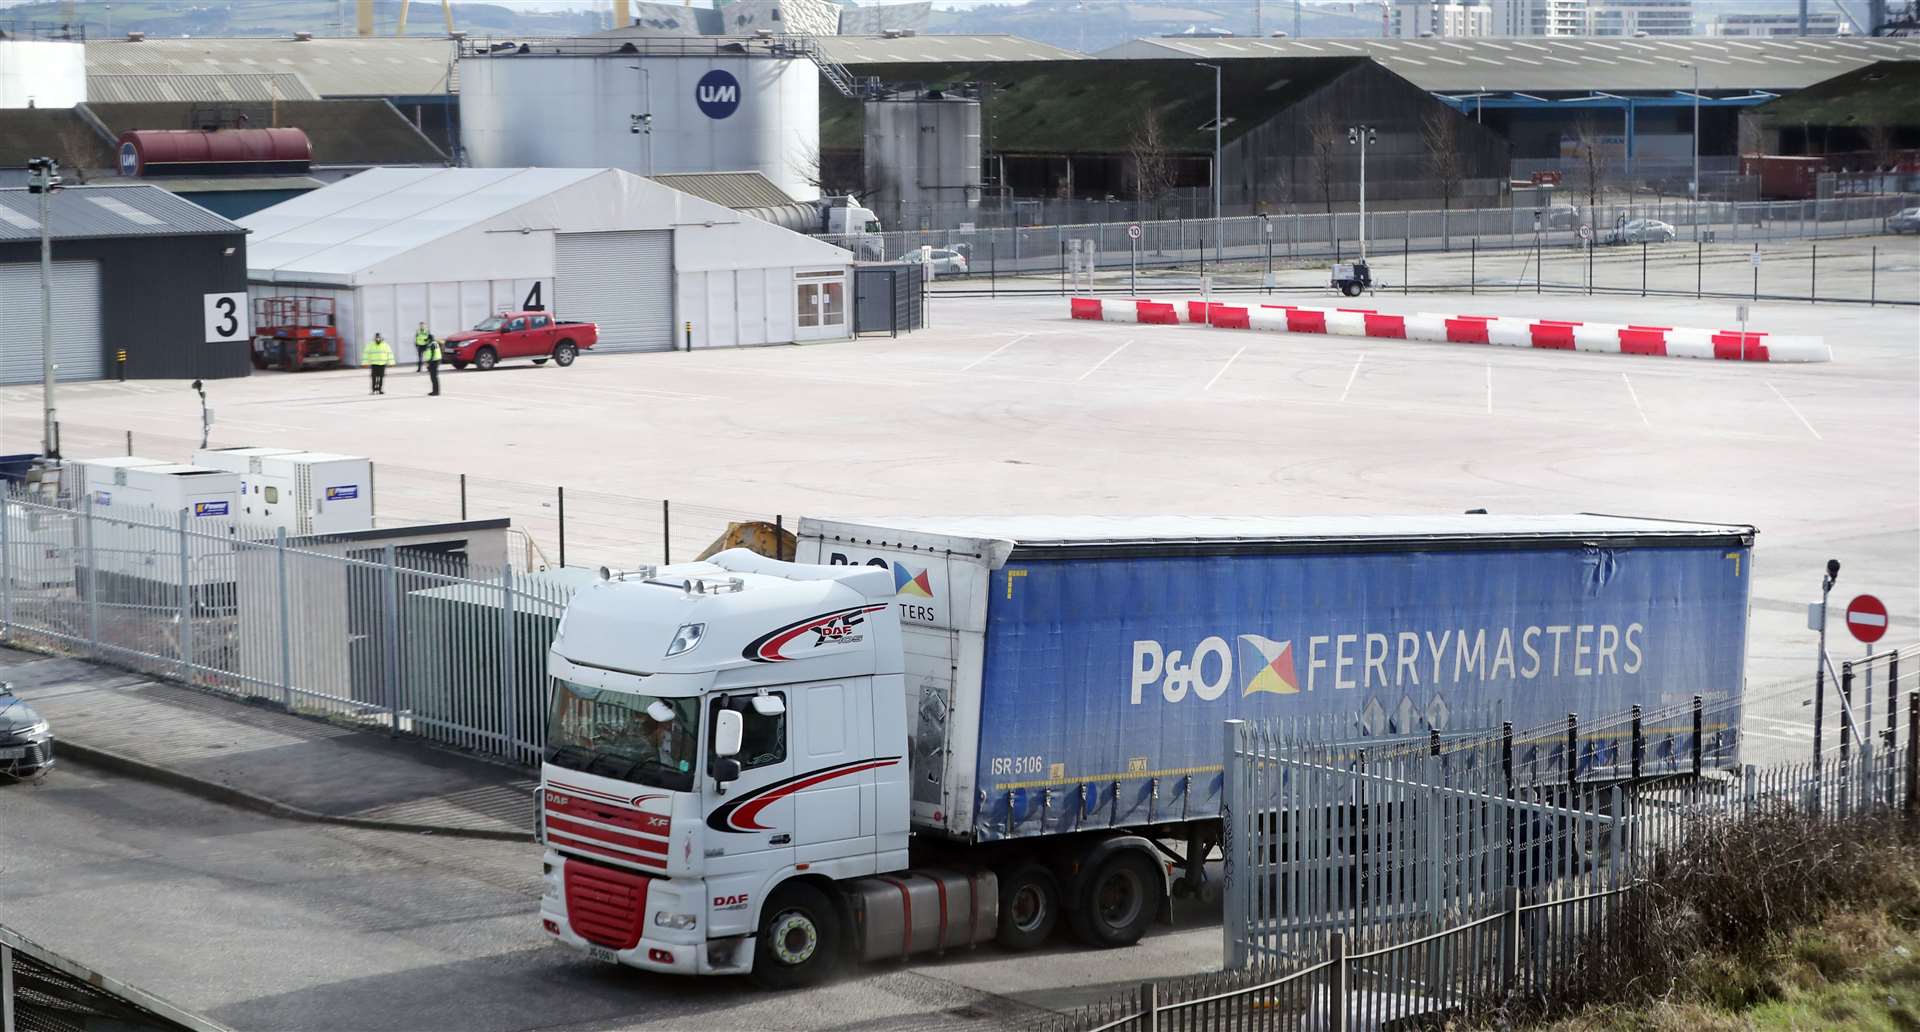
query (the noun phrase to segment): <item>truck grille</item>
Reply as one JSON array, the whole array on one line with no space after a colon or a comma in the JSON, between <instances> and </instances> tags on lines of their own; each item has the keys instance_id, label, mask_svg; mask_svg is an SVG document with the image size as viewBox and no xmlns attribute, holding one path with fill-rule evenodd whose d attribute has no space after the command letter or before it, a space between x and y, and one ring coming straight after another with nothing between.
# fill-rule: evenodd
<instances>
[{"instance_id":1,"label":"truck grille","mask_svg":"<svg viewBox=\"0 0 1920 1032\"><path fill-rule=\"evenodd\" d=\"M616 950L632 949L639 942L644 924L649 878L568 858L564 870L565 899L570 927L575 933L590 942Z\"/></svg>"}]
</instances>

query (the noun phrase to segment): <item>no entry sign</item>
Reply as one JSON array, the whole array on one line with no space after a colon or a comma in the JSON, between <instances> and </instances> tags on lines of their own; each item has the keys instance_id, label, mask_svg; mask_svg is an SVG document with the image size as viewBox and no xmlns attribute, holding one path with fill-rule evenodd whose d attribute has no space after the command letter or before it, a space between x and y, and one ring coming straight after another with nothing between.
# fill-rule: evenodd
<instances>
[{"instance_id":1,"label":"no entry sign","mask_svg":"<svg viewBox=\"0 0 1920 1032\"><path fill-rule=\"evenodd\" d=\"M1847 606L1845 614L1848 629L1857 640L1870 644L1880 640L1886 632L1888 620L1886 607L1877 597L1863 594L1854 598Z\"/></svg>"}]
</instances>

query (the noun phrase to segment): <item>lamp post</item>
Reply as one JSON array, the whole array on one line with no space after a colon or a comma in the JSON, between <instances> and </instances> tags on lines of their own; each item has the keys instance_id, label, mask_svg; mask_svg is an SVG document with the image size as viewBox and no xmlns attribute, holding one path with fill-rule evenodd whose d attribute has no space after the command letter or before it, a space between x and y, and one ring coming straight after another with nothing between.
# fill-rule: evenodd
<instances>
[{"instance_id":1,"label":"lamp post","mask_svg":"<svg viewBox=\"0 0 1920 1032\"><path fill-rule=\"evenodd\" d=\"M29 160L29 192L40 197L41 263L41 302L43 386L43 455L49 459L59 458L57 432L56 391L52 313L52 269L50 215L52 194L62 186L56 161L46 156Z\"/></svg>"},{"instance_id":2,"label":"lamp post","mask_svg":"<svg viewBox=\"0 0 1920 1032\"><path fill-rule=\"evenodd\" d=\"M1367 225L1365 201L1366 197L1366 162L1367 150L1370 145L1377 143L1377 130L1373 127L1363 124L1348 127L1349 144L1358 146L1360 155L1359 170L1359 239L1360 261L1363 266L1367 259Z\"/></svg>"},{"instance_id":3,"label":"lamp post","mask_svg":"<svg viewBox=\"0 0 1920 1032\"><path fill-rule=\"evenodd\" d=\"M1701 104L1699 77L1699 66L1697 62L1687 62L1682 65L1691 69L1693 74L1693 114L1691 138L1692 146L1692 176L1690 190L1690 199L1692 203L1689 219L1693 226L1693 235L1697 241L1699 237L1698 212L1700 173L1699 140Z\"/></svg>"},{"instance_id":4,"label":"lamp post","mask_svg":"<svg viewBox=\"0 0 1920 1032\"><path fill-rule=\"evenodd\" d=\"M1213 69L1215 79L1214 157L1211 177L1214 188L1214 211L1216 255L1215 260L1217 265L1222 258L1222 175L1221 152L1222 126L1222 65L1194 62L1198 66Z\"/></svg>"},{"instance_id":5,"label":"lamp post","mask_svg":"<svg viewBox=\"0 0 1920 1032\"><path fill-rule=\"evenodd\" d=\"M643 106L646 110L642 113L630 116L630 133L644 135L644 151L646 175L650 177L654 175L654 160L652 139L651 84L650 69L637 65L628 67L641 71L643 80Z\"/></svg>"}]
</instances>

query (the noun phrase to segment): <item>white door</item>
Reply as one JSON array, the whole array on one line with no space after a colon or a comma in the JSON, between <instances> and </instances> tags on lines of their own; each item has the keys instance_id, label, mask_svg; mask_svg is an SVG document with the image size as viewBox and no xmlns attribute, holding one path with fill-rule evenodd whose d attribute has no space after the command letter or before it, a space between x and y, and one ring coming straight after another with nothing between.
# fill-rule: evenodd
<instances>
[{"instance_id":1,"label":"white door","mask_svg":"<svg viewBox=\"0 0 1920 1032\"><path fill-rule=\"evenodd\" d=\"M854 679L844 683L809 684L795 687L790 712L800 789L796 792L795 861L809 863L844 861L855 866L836 868L838 878L872 872L874 856L876 765L886 760L874 757L869 679Z\"/></svg>"},{"instance_id":2,"label":"white door","mask_svg":"<svg viewBox=\"0 0 1920 1032\"><path fill-rule=\"evenodd\" d=\"M597 323L599 341L594 352L671 350L675 345L673 301L674 294L671 230L558 234L555 247L556 269L551 309L557 317Z\"/></svg>"},{"instance_id":3,"label":"white door","mask_svg":"<svg viewBox=\"0 0 1920 1032\"><path fill-rule=\"evenodd\" d=\"M846 275L844 270L836 270L830 273L795 273L795 340L840 339L849 337Z\"/></svg>"},{"instance_id":4,"label":"white door","mask_svg":"<svg viewBox=\"0 0 1920 1032\"><path fill-rule=\"evenodd\" d=\"M57 261L53 263L52 294L53 349L58 381L100 379L106 375L105 349L101 336L98 262L89 261ZM0 351L0 383L15 384L41 381L43 364L40 268L37 262L0 263L0 337L6 344Z\"/></svg>"}]
</instances>

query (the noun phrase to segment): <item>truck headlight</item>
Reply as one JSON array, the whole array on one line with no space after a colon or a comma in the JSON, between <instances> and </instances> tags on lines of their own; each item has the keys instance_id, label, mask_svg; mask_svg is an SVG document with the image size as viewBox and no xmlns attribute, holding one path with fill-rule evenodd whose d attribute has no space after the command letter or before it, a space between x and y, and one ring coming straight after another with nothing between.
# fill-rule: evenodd
<instances>
[{"instance_id":1,"label":"truck headlight","mask_svg":"<svg viewBox=\"0 0 1920 1032\"><path fill-rule=\"evenodd\" d=\"M704 635L705 623L689 623L681 626L676 632L664 656L672 657L689 651L697 647Z\"/></svg>"},{"instance_id":2,"label":"truck headlight","mask_svg":"<svg viewBox=\"0 0 1920 1032\"><path fill-rule=\"evenodd\" d=\"M697 922L697 915L660 912L654 917L655 924L661 927L677 930L686 930L694 928Z\"/></svg>"}]
</instances>

